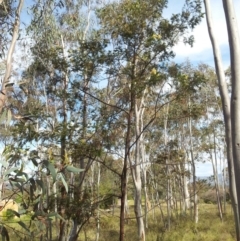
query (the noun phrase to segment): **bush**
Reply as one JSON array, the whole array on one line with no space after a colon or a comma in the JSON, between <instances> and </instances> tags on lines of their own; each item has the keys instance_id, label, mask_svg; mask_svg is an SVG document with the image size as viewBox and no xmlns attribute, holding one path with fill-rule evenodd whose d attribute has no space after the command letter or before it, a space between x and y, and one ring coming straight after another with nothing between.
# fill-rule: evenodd
<instances>
[{"instance_id":1,"label":"bush","mask_svg":"<svg viewBox=\"0 0 240 241\"><path fill-rule=\"evenodd\" d=\"M207 191L202 197L202 198L204 202L205 203L212 204L216 204L217 202L216 192L215 189L211 189ZM220 190L220 199L223 200L224 195L222 194L224 194L222 190ZM226 201L229 201L230 198L229 193L226 193Z\"/></svg>"}]
</instances>

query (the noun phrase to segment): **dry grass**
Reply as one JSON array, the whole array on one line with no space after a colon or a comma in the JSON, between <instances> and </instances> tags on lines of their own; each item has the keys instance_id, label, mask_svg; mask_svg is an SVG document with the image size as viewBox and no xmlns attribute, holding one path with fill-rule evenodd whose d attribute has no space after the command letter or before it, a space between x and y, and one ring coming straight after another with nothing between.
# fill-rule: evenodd
<instances>
[{"instance_id":1,"label":"dry grass","mask_svg":"<svg viewBox=\"0 0 240 241\"><path fill-rule=\"evenodd\" d=\"M191 214L174 214L171 220L171 228L169 232L166 227L166 216L163 220L161 217L159 208L155 208L155 216L153 210L148 213L148 227L146 230L146 241L235 241L235 231L233 217L230 206L228 206L227 214L224 215L224 221L222 224L217 213L217 207L213 204L199 204L199 222L196 226L191 219ZM100 232L99 241L119 241L119 208L116 208L114 214L105 210L100 210ZM137 228L133 210L132 201L130 201L130 218L125 226L125 241L133 241L137 240ZM95 241L96 227L96 218L92 218L81 232L78 241ZM9 225L22 232L26 231L15 223ZM16 233L10 230L10 240L14 240ZM166 213L166 205L162 206L164 213ZM56 240L56 229L55 231L55 238L52 240ZM16 220L12 222L18 221Z\"/></svg>"},{"instance_id":2,"label":"dry grass","mask_svg":"<svg viewBox=\"0 0 240 241\"><path fill-rule=\"evenodd\" d=\"M171 221L171 227L170 231L167 230L166 225L160 216L160 212L158 208L155 211L155 217L151 211L148 216L148 227L146 231L146 241L218 241L235 241L235 233L233 217L230 206L228 206L227 214L224 215L224 222L222 223L217 213L217 209L216 205L210 204L199 204L199 222L196 226L191 219L190 213L183 215L180 214L174 215ZM118 217L119 210L115 210L115 215L102 211L100 217L100 236L99 241L118 241L119 237L119 215ZM129 219L125 226L125 241L132 241L137 240L137 229L132 206L130 209L130 216L134 219ZM92 223L96 222L93 219L85 230L85 235L81 234L78 240L85 241L95 241L96 226ZM163 209L165 208L163 204Z\"/></svg>"}]
</instances>

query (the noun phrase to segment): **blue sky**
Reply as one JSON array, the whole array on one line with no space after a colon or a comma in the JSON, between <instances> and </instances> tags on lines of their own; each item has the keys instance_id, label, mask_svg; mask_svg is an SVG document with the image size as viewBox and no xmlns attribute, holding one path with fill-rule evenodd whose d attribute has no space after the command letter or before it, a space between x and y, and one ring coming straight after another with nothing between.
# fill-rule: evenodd
<instances>
[{"instance_id":1,"label":"blue sky","mask_svg":"<svg viewBox=\"0 0 240 241\"><path fill-rule=\"evenodd\" d=\"M200 25L196 27L192 33L195 37L195 42L193 47L186 46L182 43L178 44L174 49L176 56L175 61L179 62L183 62L188 58L192 62L196 64L202 62L214 66L212 50L211 44L209 39L207 27L206 23L206 19L204 18ZM222 0L210 0L212 16L214 23L216 35L221 49L224 66L226 69L230 65L229 50L228 43L228 39L224 13L222 5ZM171 0L173 1L169 1L169 10L167 11L172 11L174 9L180 9L184 1L182 0L175 1ZM240 0L233 0L236 11L236 14L239 13L240 5ZM240 16L237 16L239 25L240 27Z\"/></svg>"}]
</instances>

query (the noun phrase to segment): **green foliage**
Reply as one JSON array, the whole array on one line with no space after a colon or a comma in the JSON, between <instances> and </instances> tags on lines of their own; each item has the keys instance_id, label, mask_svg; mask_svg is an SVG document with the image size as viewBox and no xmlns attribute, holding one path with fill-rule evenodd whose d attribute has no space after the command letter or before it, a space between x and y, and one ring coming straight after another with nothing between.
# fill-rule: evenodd
<instances>
[{"instance_id":1,"label":"green foliage","mask_svg":"<svg viewBox=\"0 0 240 241\"><path fill-rule=\"evenodd\" d=\"M15 216L15 215L11 210L7 209L8 210L2 211L2 218L4 221L8 221L13 219Z\"/></svg>"}]
</instances>

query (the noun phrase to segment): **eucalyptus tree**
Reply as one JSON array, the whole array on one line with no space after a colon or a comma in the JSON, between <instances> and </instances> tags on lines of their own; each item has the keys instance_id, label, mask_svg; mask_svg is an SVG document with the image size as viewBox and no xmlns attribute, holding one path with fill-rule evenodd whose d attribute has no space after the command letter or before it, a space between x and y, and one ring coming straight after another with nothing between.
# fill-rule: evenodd
<instances>
[{"instance_id":1,"label":"eucalyptus tree","mask_svg":"<svg viewBox=\"0 0 240 241\"><path fill-rule=\"evenodd\" d=\"M28 33L32 38L32 63L24 73L24 77L28 82L21 87L21 94L25 95L22 106L13 106L14 111L22 113L22 117L14 128L15 132L14 141L23 149L30 144L32 149L31 153L37 152L41 153L42 157L30 157L34 165L43 164L52 175L53 192L55 200L59 205L55 201L55 210L71 223L71 230L68 237L66 222L60 217L59 240L76 240L82 227L93 214L94 200L90 201L89 186L84 187L81 194L82 179L72 173L79 175L80 169L73 168L72 164L78 165L79 159L88 161L88 165L84 168L86 173L94 159L98 156L101 149L97 136L94 132L94 118L86 125L86 121L88 117L86 101L82 101L88 88L84 83L93 81L98 71L99 57L104 44L92 35L91 41L88 34L89 22L89 15L86 16L87 22L83 17L84 6L82 2L67 2L42 1L32 6L33 16L32 21L28 29ZM40 175L36 177L42 179L44 174L39 171ZM61 195L57 195L57 187L61 190ZM81 115L84 108L85 118ZM94 108L93 100L90 108ZM83 139L82 132L86 133ZM41 209L40 204L40 211L47 211ZM43 198L47 197L43 193Z\"/></svg>"},{"instance_id":2,"label":"eucalyptus tree","mask_svg":"<svg viewBox=\"0 0 240 241\"><path fill-rule=\"evenodd\" d=\"M138 240L145 240L145 234L141 204L141 191L142 187L141 174L141 165L142 161L141 152L141 141L143 144L143 133L149 120L142 122L144 115L145 107L145 103L151 92L151 87L165 80L165 77L161 73L160 63L164 64L169 58L173 57L172 47L177 43L179 39L187 30L189 26L193 28L201 20L201 5L199 1L188 2L182 13L173 15L170 19L163 18L162 13L163 9L167 7L167 1L154 1L122 1L118 3L111 3L99 11L100 24L103 36L107 36L112 40L111 52L114 57L111 65L109 71L112 71L113 75L124 80L124 83L128 91L126 97L128 100L124 107L126 114L125 150L121 184L121 206L120 229L120 240L124 240L124 212L126 189L127 166L129 161L132 176L135 188L135 199L134 209L138 227ZM196 11L196 15L192 14L192 10ZM130 128L134 124L134 129ZM135 154L130 156L131 152ZM191 38L185 41L192 40Z\"/></svg>"},{"instance_id":3,"label":"eucalyptus tree","mask_svg":"<svg viewBox=\"0 0 240 241\"><path fill-rule=\"evenodd\" d=\"M237 51L239 51L239 39L237 27L236 18L231 21L231 17L234 17L234 12L233 7L231 1L223 1L227 24L229 39L231 58L231 69L234 74L234 79L232 87L232 103L230 107L230 98L228 92L227 84L225 78L221 56L214 30L214 28L211 16L210 4L208 0L204 1L206 12L207 21L209 34L211 41L213 49L214 58L216 71L218 77L218 81L219 89L221 97L223 113L225 125L225 130L227 150L228 170L231 197L235 220L236 233L238 241L240 238L239 215L239 197L236 187L237 178L238 174L235 174L235 168L237 168L239 160L237 160L233 153L235 153L236 147L233 147L233 140L236 133L236 129L232 130L232 124L235 124L234 114L235 112L233 107L235 102L233 102L236 89L234 85L236 83L236 79L239 79L239 73L236 67L239 63L239 58L236 54ZM230 108L231 108L231 115L230 112Z\"/></svg>"},{"instance_id":4,"label":"eucalyptus tree","mask_svg":"<svg viewBox=\"0 0 240 241\"><path fill-rule=\"evenodd\" d=\"M0 97L0 111L1 113L4 107L5 107L5 103L7 99L7 94L9 85L9 83L11 87L10 81L12 73L13 54L15 50L16 43L19 36L20 26L20 16L22 9L24 1L25 0L20 0L17 6L15 6L15 2L13 1L2 1L0 5L1 14L0 17L0 23L2 27L0 37L1 45L1 49L2 47L0 54L1 57L5 55L7 56L6 61L5 71L1 86ZM8 45L8 41L10 42Z\"/></svg>"}]
</instances>

